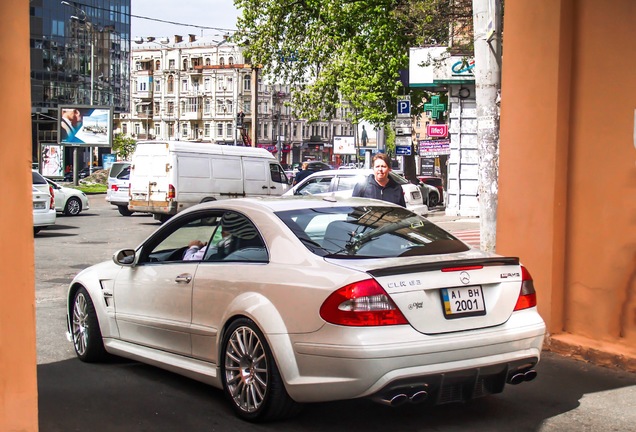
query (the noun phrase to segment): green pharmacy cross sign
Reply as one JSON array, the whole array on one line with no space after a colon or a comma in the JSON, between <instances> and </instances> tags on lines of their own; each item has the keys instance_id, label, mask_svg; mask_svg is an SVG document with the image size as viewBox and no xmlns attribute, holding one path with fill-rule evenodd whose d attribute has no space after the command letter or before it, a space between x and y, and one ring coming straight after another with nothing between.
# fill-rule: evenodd
<instances>
[{"instance_id":1,"label":"green pharmacy cross sign","mask_svg":"<svg viewBox=\"0 0 636 432\"><path fill-rule=\"evenodd\" d=\"M424 103L424 110L431 113L430 116L431 118L436 120L439 119L441 113L445 112L446 105L439 102L440 96L432 96L430 103Z\"/></svg>"}]
</instances>

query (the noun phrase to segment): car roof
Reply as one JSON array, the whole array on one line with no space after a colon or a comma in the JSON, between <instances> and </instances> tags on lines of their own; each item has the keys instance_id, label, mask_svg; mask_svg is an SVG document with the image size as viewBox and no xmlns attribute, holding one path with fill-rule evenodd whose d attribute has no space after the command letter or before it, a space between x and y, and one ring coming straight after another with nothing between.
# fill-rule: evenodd
<instances>
[{"instance_id":1,"label":"car roof","mask_svg":"<svg viewBox=\"0 0 636 432\"><path fill-rule=\"evenodd\" d=\"M260 197L231 199L206 202L189 208L181 213L199 210L205 208L222 208L228 210L234 210L238 211L251 209L256 210L265 210L274 212L313 208L329 208L345 206L352 206L369 205L369 199L363 198L348 198L329 195L321 196L317 196ZM393 204L382 201L373 200L374 205L381 206L396 206Z\"/></svg>"}]
</instances>

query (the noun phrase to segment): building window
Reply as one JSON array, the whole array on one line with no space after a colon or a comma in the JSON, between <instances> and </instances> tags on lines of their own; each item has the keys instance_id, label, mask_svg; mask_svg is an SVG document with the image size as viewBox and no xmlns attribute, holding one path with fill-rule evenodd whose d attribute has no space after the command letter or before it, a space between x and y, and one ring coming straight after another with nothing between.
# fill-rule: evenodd
<instances>
[{"instance_id":1,"label":"building window","mask_svg":"<svg viewBox=\"0 0 636 432\"><path fill-rule=\"evenodd\" d=\"M232 100L227 100L225 104L226 112L227 113L233 113L233 104Z\"/></svg>"},{"instance_id":2,"label":"building window","mask_svg":"<svg viewBox=\"0 0 636 432\"><path fill-rule=\"evenodd\" d=\"M208 57L206 57L205 60L205 64L206 66L210 66L211 64L211 59Z\"/></svg>"},{"instance_id":3,"label":"building window","mask_svg":"<svg viewBox=\"0 0 636 432\"><path fill-rule=\"evenodd\" d=\"M229 122L226 126L226 136L230 138L232 137L232 124L230 123Z\"/></svg>"},{"instance_id":4,"label":"building window","mask_svg":"<svg viewBox=\"0 0 636 432\"><path fill-rule=\"evenodd\" d=\"M183 123L182 126L182 137L187 138L188 136L188 125L187 123Z\"/></svg>"},{"instance_id":5,"label":"building window","mask_svg":"<svg viewBox=\"0 0 636 432\"><path fill-rule=\"evenodd\" d=\"M138 83L138 91L143 92L147 91L147 86L146 88L147 83L144 81L142 81Z\"/></svg>"},{"instance_id":6,"label":"building window","mask_svg":"<svg viewBox=\"0 0 636 432\"><path fill-rule=\"evenodd\" d=\"M175 60L173 59L169 59L169 69L174 70L175 68Z\"/></svg>"},{"instance_id":7,"label":"building window","mask_svg":"<svg viewBox=\"0 0 636 432\"><path fill-rule=\"evenodd\" d=\"M223 135L223 124L221 123L217 123L217 137L221 138Z\"/></svg>"},{"instance_id":8,"label":"building window","mask_svg":"<svg viewBox=\"0 0 636 432\"><path fill-rule=\"evenodd\" d=\"M183 115L186 111L186 103L183 99L180 103L180 114Z\"/></svg>"},{"instance_id":9,"label":"building window","mask_svg":"<svg viewBox=\"0 0 636 432\"><path fill-rule=\"evenodd\" d=\"M182 70L187 70L187 60L188 59L184 58L182 64Z\"/></svg>"},{"instance_id":10,"label":"building window","mask_svg":"<svg viewBox=\"0 0 636 432\"><path fill-rule=\"evenodd\" d=\"M224 87L224 82L222 77L218 77L217 80L217 89L218 91L222 91Z\"/></svg>"},{"instance_id":11,"label":"building window","mask_svg":"<svg viewBox=\"0 0 636 432\"><path fill-rule=\"evenodd\" d=\"M141 127L139 123L135 123L134 126L134 134L137 136L139 136L141 132Z\"/></svg>"},{"instance_id":12,"label":"building window","mask_svg":"<svg viewBox=\"0 0 636 432\"><path fill-rule=\"evenodd\" d=\"M156 60L155 63L155 70L157 70L157 71L161 69L160 64L161 66L161 64L160 60Z\"/></svg>"},{"instance_id":13,"label":"building window","mask_svg":"<svg viewBox=\"0 0 636 432\"><path fill-rule=\"evenodd\" d=\"M243 87L244 91L250 91L251 89L251 76L248 74L246 74L243 79Z\"/></svg>"},{"instance_id":14,"label":"building window","mask_svg":"<svg viewBox=\"0 0 636 432\"><path fill-rule=\"evenodd\" d=\"M204 101L204 113L205 115L209 115L211 110L211 103L210 99L206 98Z\"/></svg>"},{"instance_id":15,"label":"building window","mask_svg":"<svg viewBox=\"0 0 636 432\"><path fill-rule=\"evenodd\" d=\"M216 114L219 115L223 114L224 112L224 108L223 103L221 100L217 100L217 107Z\"/></svg>"},{"instance_id":16,"label":"building window","mask_svg":"<svg viewBox=\"0 0 636 432\"><path fill-rule=\"evenodd\" d=\"M159 113L160 111L160 102L154 102L154 113Z\"/></svg>"},{"instance_id":17,"label":"building window","mask_svg":"<svg viewBox=\"0 0 636 432\"><path fill-rule=\"evenodd\" d=\"M226 83L227 81L226 89L229 91L233 91L233 79L230 77L228 77Z\"/></svg>"},{"instance_id":18,"label":"building window","mask_svg":"<svg viewBox=\"0 0 636 432\"><path fill-rule=\"evenodd\" d=\"M174 102L170 101L167 104L167 113L170 115L174 114Z\"/></svg>"},{"instance_id":19,"label":"building window","mask_svg":"<svg viewBox=\"0 0 636 432\"><path fill-rule=\"evenodd\" d=\"M210 125L209 123L205 123L204 126L204 136L206 137L210 137Z\"/></svg>"},{"instance_id":20,"label":"building window","mask_svg":"<svg viewBox=\"0 0 636 432\"><path fill-rule=\"evenodd\" d=\"M209 91L210 89L210 78L205 78L204 81L204 89L205 91Z\"/></svg>"},{"instance_id":21,"label":"building window","mask_svg":"<svg viewBox=\"0 0 636 432\"><path fill-rule=\"evenodd\" d=\"M224 64L225 66L225 61L223 57L222 56L219 60L219 65L223 66Z\"/></svg>"},{"instance_id":22,"label":"building window","mask_svg":"<svg viewBox=\"0 0 636 432\"><path fill-rule=\"evenodd\" d=\"M156 137L160 137L161 135L161 125L159 124L155 124L154 129L155 138Z\"/></svg>"},{"instance_id":23,"label":"building window","mask_svg":"<svg viewBox=\"0 0 636 432\"><path fill-rule=\"evenodd\" d=\"M155 91L157 92L161 92L161 79L157 79L155 82Z\"/></svg>"},{"instance_id":24,"label":"building window","mask_svg":"<svg viewBox=\"0 0 636 432\"><path fill-rule=\"evenodd\" d=\"M182 80L182 85L181 90L185 92L186 91L188 91L188 80L186 79L187 80Z\"/></svg>"},{"instance_id":25,"label":"building window","mask_svg":"<svg viewBox=\"0 0 636 432\"><path fill-rule=\"evenodd\" d=\"M228 64L230 65L234 65L234 58L230 56L228 60Z\"/></svg>"},{"instance_id":26,"label":"building window","mask_svg":"<svg viewBox=\"0 0 636 432\"><path fill-rule=\"evenodd\" d=\"M125 136L128 132L128 125L127 123L123 123L122 126L122 132Z\"/></svg>"},{"instance_id":27,"label":"building window","mask_svg":"<svg viewBox=\"0 0 636 432\"><path fill-rule=\"evenodd\" d=\"M168 93L174 93L174 78L171 74L168 78L168 87L167 89Z\"/></svg>"}]
</instances>

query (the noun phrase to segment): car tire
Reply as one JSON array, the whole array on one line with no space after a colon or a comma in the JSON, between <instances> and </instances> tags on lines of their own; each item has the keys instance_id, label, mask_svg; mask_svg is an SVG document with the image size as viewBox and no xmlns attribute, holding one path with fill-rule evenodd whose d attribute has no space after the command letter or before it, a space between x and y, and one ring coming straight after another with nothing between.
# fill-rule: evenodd
<instances>
[{"instance_id":1,"label":"car tire","mask_svg":"<svg viewBox=\"0 0 636 432\"><path fill-rule=\"evenodd\" d=\"M438 205L439 203L439 199L438 195L432 192L430 192L428 198L428 207L434 207Z\"/></svg>"},{"instance_id":2,"label":"car tire","mask_svg":"<svg viewBox=\"0 0 636 432\"><path fill-rule=\"evenodd\" d=\"M129 210L127 206L117 206L119 211L120 215L125 216L131 216L134 212Z\"/></svg>"},{"instance_id":3,"label":"car tire","mask_svg":"<svg viewBox=\"0 0 636 432\"><path fill-rule=\"evenodd\" d=\"M64 214L68 216L75 216L79 215L82 210L82 206L81 202L78 198L74 197L72 197L67 200L64 210Z\"/></svg>"},{"instance_id":4,"label":"car tire","mask_svg":"<svg viewBox=\"0 0 636 432\"><path fill-rule=\"evenodd\" d=\"M34 227L33 231L35 236L37 234L41 231L41 228L39 227Z\"/></svg>"},{"instance_id":5,"label":"car tire","mask_svg":"<svg viewBox=\"0 0 636 432\"><path fill-rule=\"evenodd\" d=\"M97 316L93 303L88 293L85 288L81 287L74 295L71 314L71 334L75 351L78 358L85 362L97 362L105 359L107 354L105 350Z\"/></svg>"},{"instance_id":6,"label":"car tire","mask_svg":"<svg viewBox=\"0 0 636 432\"><path fill-rule=\"evenodd\" d=\"M300 411L301 405L292 400L285 388L273 356L265 338L254 322L246 318L240 318L230 324L226 332L222 346L221 375L224 392L238 417L251 422L259 422L270 421L291 417Z\"/></svg>"}]
</instances>

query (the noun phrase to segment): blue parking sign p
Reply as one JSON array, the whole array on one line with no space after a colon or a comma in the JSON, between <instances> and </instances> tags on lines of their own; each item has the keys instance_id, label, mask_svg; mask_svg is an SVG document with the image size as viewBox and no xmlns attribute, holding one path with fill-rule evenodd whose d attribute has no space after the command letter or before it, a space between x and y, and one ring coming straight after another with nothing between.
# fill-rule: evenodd
<instances>
[{"instance_id":1,"label":"blue parking sign p","mask_svg":"<svg viewBox=\"0 0 636 432\"><path fill-rule=\"evenodd\" d=\"M410 98L404 97L397 99L397 115L403 117L405 117L410 116L411 106Z\"/></svg>"}]
</instances>

